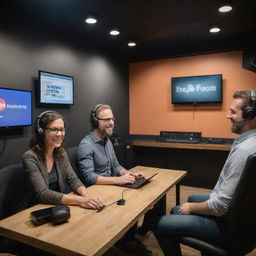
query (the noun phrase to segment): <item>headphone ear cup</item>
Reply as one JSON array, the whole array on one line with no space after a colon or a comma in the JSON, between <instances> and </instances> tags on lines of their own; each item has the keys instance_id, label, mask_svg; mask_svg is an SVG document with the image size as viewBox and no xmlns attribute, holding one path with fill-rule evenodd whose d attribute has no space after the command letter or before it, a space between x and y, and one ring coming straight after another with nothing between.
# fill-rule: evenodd
<instances>
[{"instance_id":1,"label":"headphone ear cup","mask_svg":"<svg viewBox=\"0 0 256 256\"><path fill-rule=\"evenodd\" d=\"M243 112L242 117L243 115L243 119L248 120L252 119L256 117L256 109L253 107L249 107L251 106L247 107L246 107Z\"/></svg>"},{"instance_id":2,"label":"headphone ear cup","mask_svg":"<svg viewBox=\"0 0 256 256\"><path fill-rule=\"evenodd\" d=\"M43 129L39 127L37 127L38 132L41 136L43 133Z\"/></svg>"},{"instance_id":3,"label":"headphone ear cup","mask_svg":"<svg viewBox=\"0 0 256 256\"><path fill-rule=\"evenodd\" d=\"M95 118L95 114L92 110L91 116L91 120L90 118L92 128L97 128L98 126L98 121L96 117Z\"/></svg>"},{"instance_id":4,"label":"headphone ear cup","mask_svg":"<svg viewBox=\"0 0 256 256\"><path fill-rule=\"evenodd\" d=\"M102 104L98 104L92 109L91 114L91 124L92 128L98 128L99 123L98 122L97 116L96 115L98 108L102 106Z\"/></svg>"}]
</instances>

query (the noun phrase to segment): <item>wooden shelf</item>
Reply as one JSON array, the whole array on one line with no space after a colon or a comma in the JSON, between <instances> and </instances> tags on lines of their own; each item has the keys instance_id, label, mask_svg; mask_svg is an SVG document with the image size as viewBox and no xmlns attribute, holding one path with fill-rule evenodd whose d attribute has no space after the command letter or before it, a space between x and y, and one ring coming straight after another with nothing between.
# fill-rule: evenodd
<instances>
[{"instance_id":1,"label":"wooden shelf","mask_svg":"<svg viewBox=\"0 0 256 256\"><path fill-rule=\"evenodd\" d=\"M198 144L190 143L177 143L161 142L154 140L135 140L131 142L133 146L148 147L170 148L189 149L208 150L226 151L230 151L231 145L232 144L214 144L196 143Z\"/></svg>"}]
</instances>

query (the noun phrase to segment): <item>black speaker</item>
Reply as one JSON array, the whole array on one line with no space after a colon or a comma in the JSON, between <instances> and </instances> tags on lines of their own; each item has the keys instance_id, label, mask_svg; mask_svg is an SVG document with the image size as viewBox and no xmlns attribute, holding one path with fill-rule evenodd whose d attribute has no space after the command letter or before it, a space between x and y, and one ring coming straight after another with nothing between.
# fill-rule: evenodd
<instances>
[{"instance_id":1,"label":"black speaker","mask_svg":"<svg viewBox=\"0 0 256 256\"><path fill-rule=\"evenodd\" d=\"M243 62L242 64L243 68L250 70L254 72L256 72L256 49L252 49L248 50L244 50L243 55Z\"/></svg>"}]
</instances>

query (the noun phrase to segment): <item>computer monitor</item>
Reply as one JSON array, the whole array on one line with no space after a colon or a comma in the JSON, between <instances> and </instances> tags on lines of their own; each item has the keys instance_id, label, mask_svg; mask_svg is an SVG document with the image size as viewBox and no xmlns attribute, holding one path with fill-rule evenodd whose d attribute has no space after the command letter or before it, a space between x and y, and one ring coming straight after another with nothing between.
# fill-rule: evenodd
<instances>
[{"instance_id":1,"label":"computer monitor","mask_svg":"<svg viewBox=\"0 0 256 256\"><path fill-rule=\"evenodd\" d=\"M39 104L57 104L70 105L74 104L74 78L71 76L63 75L45 71L39 70Z\"/></svg>"},{"instance_id":2,"label":"computer monitor","mask_svg":"<svg viewBox=\"0 0 256 256\"><path fill-rule=\"evenodd\" d=\"M185 104L208 103L222 103L222 74L217 74L215 75L192 76L184 77L173 77L171 80L172 104Z\"/></svg>"}]
</instances>

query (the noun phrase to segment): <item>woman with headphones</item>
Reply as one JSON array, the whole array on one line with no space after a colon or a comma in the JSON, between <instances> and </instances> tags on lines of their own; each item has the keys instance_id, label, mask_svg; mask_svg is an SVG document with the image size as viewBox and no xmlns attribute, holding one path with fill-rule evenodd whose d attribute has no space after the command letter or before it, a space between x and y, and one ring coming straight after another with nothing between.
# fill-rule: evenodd
<instances>
[{"instance_id":1,"label":"woman with headphones","mask_svg":"<svg viewBox=\"0 0 256 256\"><path fill-rule=\"evenodd\" d=\"M30 142L30 148L23 156L23 167L37 199L40 203L53 204L76 205L86 208L90 208L97 209L103 206L102 202L96 197L88 193L86 188L77 177L69 162L68 157L62 145L65 135L65 122L64 118L60 113L53 111L45 111L39 115L33 127L33 135ZM64 194L67 190L66 185L67 183L74 193L75 194Z\"/></svg>"}]
</instances>

